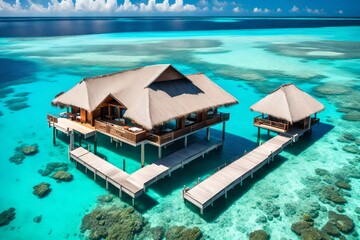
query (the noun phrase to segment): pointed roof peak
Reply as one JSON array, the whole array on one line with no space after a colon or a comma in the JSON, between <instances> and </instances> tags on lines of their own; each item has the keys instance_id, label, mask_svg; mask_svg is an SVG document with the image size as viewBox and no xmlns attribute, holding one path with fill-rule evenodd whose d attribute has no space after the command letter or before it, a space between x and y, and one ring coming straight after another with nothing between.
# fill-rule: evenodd
<instances>
[{"instance_id":1,"label":"pointed roof peak","mask_svg":"<svg viewBox=\"0 0 360 240\"><path fill-rule=\"evenodd\" d=\"M300 89L292 83L288 83L282 85L259 101L250 107L251 110L262 113L281 119L291 122L291 123L299 121L309 116L314 113L324 110L325 106L308 94Z\"/></svg>"}]
</instances>

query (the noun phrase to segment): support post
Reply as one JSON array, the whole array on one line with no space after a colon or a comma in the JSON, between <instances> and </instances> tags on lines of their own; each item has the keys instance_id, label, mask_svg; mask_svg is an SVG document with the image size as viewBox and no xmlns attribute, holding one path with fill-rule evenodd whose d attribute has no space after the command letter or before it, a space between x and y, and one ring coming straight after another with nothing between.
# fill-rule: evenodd
<instances>
[{"instance_id":1,"label":"support post","mask_svg":"<svg viewBox=\"0 0 360 240\"><path fill-rule=\"evenodd\" d=\"M188 140L186 135L184 138L184 145L186 148L188 144Z\"/></svg>"},{"instance_id":2,"label":"support post","mask_svg":"<svg viewBox=\"0 0 360 240\"><path fill-rule=\"evenodd\" d=\"M55 125L53 122L53 144L55 147L56 144L56 140L55 129Z\"/></svg>"},{"instance_id":3,"label":"support post","mask_svg":"<svg viewBox=\"0 0 360 240\"><path fill-rule=\"evenodd\" d=\"M70 133L70 150L71 152L74 148L74 131L73 129Z\"/></svg>"},{"instance_id":4,"label":"support post","mask_svg":"<svg viewBox=\"0 0 360 240\"><path fill-rule=\"evenodd\" d=\"M269 137L270 134L270 130L267 130L267 134Z\"/></svg>"},{"instance_id":5,"label":"support post","mask_svg":"<svg viewBox=\"0 0 360 240\"><path fill-rule=\"evenodd\" d=\"M257 141L258 145L260 141L260 127L258 127Z\"/></svg>"},{"instance_id":6,"label":"support post","mask_svg":"<svg viewBox=\"0 0 360 240\"><path fill-rule=\"evenodd\" d=\"M132 206L136 205L135 204L135 198L132 198Z\"/></svg>"},{"instance_id":7,"label":"support post","mask_svg":"<svg viewBox=\"0 0 360 240\"><path fill-rule=\"evenodd\" d=\"M96 156L97 152L97 135L95 131L94 140L94 153Z\"/></svg>"},{"instance_id":8,"label":"support post","mask_svg":"<svg viewBox=\"0 0 360 240\"><path fill-rule=\"evenodd\" d=\"M115 145L116 143L116 148L118 148L118 142L116 140Z\"/></svg>"},{"instance_id":9,"label":"support post","mask_svg":"<svg viewBox=\"0 0 360 240\"><path fill-rule=\"evenodd\" d=\"M200 211L201 215L203 215L203 208L201 208Z\"/></svg>"},{"instance_id":10,"label":"support post","mask_svg":"<svg viewBox=\"0 0 360 240\"><path fill-rule=\"evenodd\" d=\"M145 155L145 147L144 143L141 143L141 167L144 167Z\"/></svg>"},{"instance_id":11,"label":"support post","mask_svg":"<svg viewBox=\"0 0 360 240\"><path fill-rule=\"evenodd\" d=\"M126 172L126 161L124 157L123 162L123 171Z\"/></svg>"},{"instance_id":12,"label":"support post","mask_svg":"<svg viewBox=\"0 0 360 240\"><path fill-rule=\"evenodd\" d=\"M209 126L206 130L206 138L209 142L210 138L210 130Z\"/></svg>"},{"instance_id":13,"label":"support post","mask_svg":"<svg viewBox=\"0 0 360 240\"><path fill-rule=\"evenodd\" d=\"M160 159L162 156L162 148L160 145L158 148L158 158Z\"/></svg>"},{"instance_id":14,"label":"support post","mask_svg":"<svg viewBox=\"0 0 360 240\"><path fill-rule=\"evenodd\" d=\"M105 182L106 180L106 188L108 191L108 182L106 178Z\"/></svg>"},{"instance_id":15,"label":"support post","mask_svg":"<svg viewBox=\"0 0 360 240\"><path fill-rule=\"evenodd\" d=\"M81 146L81 139L82 137L80 133L79 134L78 138L79 144L80 148Z\"/></svg>"},{"instance_id":16,"label":"support post","mask_svg":"<svg viewBox=\"0 0 360 240\"><path fill-rule=\"evenodd\" d=\"M123 197L122 196L121 186L119 189L119 198Z\"/></svg>"},{"instance_id":17,"label":"support post","mask_svg":"<svg viewBox=\"0 0 360 240\"><path fill-rule=\"evenodd\" d=\"M224 142L225 138L225 133L226 123L224 120L223 124L222 133L222 139Z\"/></svg>"}]
</instances>

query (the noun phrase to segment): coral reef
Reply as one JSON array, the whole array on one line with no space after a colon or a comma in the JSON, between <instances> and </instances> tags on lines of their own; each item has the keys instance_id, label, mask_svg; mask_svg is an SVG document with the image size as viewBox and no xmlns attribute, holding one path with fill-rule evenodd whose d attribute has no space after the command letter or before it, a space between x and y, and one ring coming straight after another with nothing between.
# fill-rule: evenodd
<instances>
[{"instance_id":1,"label":"coral reef","mask_svg":"<svg viewBox=\"0 0 360 240\"><path fill-rule=\"evenodd\" d=\"M262 230L256 230L252 232L251 231L249 238L251 240L265 240L269 239L269 236L266 231Z\"/></svg>"},{"instance_id":2,"label":"coral reef","mask_svg":"<svg viewBox=\"0 0 360 240\"><path fill-rule=\"evenodd\" d=\"M81 232L90 231L89 238L93 240L102 239L122 239L124 240L133 239L134 235L142 230L146 223L143 217L138 213L131 207L120 208L118 207L112 207L108 208L97 208L90 213L84 216L82 220L81 228Z\"/></svg>"},{"instance_id":3,"label":"coral reef","mask_svg":"<svg viewBox=\"0 0 360 240\"><path fill-rule=\"evenodd\" d=\"M200 229L197 227L192 228L187 228L183 226L171 226L165 234L165 238L168 240L198 240L202 237L202 233Z\"/></svg>"},{"instance_id":4,"label":"coral reef","mask_svg":"<svg viewBox=\"0 0 360 240\"><path fill-rule=\"evenodd\" d=\"M73 175L65 171L61 170L60 170L56 172L52 175L52 178L56 179L59 182L65 181L68 182L72 180L73 180Z\"/></svg>"},{"instance_id":5,"label":"coral reef","mask_svg":"<svg viewBox=\"0 0 360 240\"><path fill-rule=\"evenodd\" d=\"M42 169L38 170L38 174L39 173L43 176L47 176L51 174L56 171L62 170L63 171L67 171L68 169L68 165L67 163L59 162L51 162L46 165L45 169Z\"/></svg>"},{"instance_id":6,"label":"coral reef","mask_svg":"<svg viewBox=\"0 0 360 240\"><path fill-rule=\"evenodd\" d=\"M38 151L38 145L36 144L32 144L26 145L27 144L23 145L22 144L21 149L22 153L26 155L33 155L37 153Z\"/></svg>"},{"instance_id":7,"label":"coral reef","mask_svg":"<svg viewBox=\"0 0 360 240\"><path fill-rule=\"evenodd\" d=\"M329 211L328 215L329 219L329 223L330 222L339 230L344 233L350 233L354 230L355 226L353 220L347 216L342 214L338 214L332 211Z\"/></svg>"},{"instance_id":8,"label":"coral reef","mask_svg":"<svg viewBox=\"0 0 360 240\"><path fill-rule=\"evenodd\" d=\"M40 216L37 216L33 218L33 222L38 223L40 223L42 219L42 215L38 215Z\"/></svg>"},{"instance_id":9,"label":"coral reef","mask_svg":"<svg viewBox=\"0 0 360 240\"><path fill-rule=\"evenodd\" d=\"M33 187L34 191L33 189L33 194L39 197L40 198L42 198L46 196L50 193L51 190L50 185L51 184L43 182L39 184L38 184Z\"/></svg>"},{"instance_id":10,"label":"coral reef","mask_svg":"<svg viewBox=\"0 0 360 240\"><path fill-rule=\"evenodd\" d=\"M0 226L3 226L8 225L11 221L15 219L15 208L9 208L9 209L4 211L0 213Z\"/></svg>"}]
</instances>

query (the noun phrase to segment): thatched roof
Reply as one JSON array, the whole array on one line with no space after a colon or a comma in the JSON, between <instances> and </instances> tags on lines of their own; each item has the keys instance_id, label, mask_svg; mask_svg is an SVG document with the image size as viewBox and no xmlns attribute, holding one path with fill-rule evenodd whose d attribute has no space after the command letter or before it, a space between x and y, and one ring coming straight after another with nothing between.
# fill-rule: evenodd
<instances>
[{"instance_id":1,"label":"thatched roof","mask_svg":"<svg viewBox=\"0 0 360 240\"><path fill-rule=\"evenodd\" d=\"M281 119L288 121L291 123L299 121L310 116L310 115L324 110L324 105L308 94L301 90L293 84L284 84L268 95L250 107L251 110L272 116Z\"/></svg>"},{"instance_id":2,"label":"thatched roof","mask_svg":"<svg viewBox=\"0 0 360 240\"><path fill-rule=\"evenodd\" d=\"M88 111L92 111L108 97L110 96L127 108L124 117L131 119L147 129L151 129L156 126L175 118L210 108L234 104L238 102L234 97L225 91L209 79L203 74L184 75L169 64L159 65L148 66L136 69L82 80L82 81L68 91L55 98L52 103L56 105L62 104L67 105L71 105L82 108Z\"/></svg>"}]
</instances>

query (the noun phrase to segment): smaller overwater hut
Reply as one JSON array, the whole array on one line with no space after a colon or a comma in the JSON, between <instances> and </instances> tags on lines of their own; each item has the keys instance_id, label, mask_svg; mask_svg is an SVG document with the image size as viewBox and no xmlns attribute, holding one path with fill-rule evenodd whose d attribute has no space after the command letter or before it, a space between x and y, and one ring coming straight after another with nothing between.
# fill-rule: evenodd
<instances>
[{"instance_id":1,"label":"smaller overwater hut","mask_svg":"<svg viewBox=\"0 0 360 240\"><path fill-rule=\"evenodd\" d=\"M304 129L311 129L311 127L319 122L319 120L316 116L316 114L325 109L324 105L311 96L291 83L289 84L284 84L262 99L250 107L251 110L262 114L254 119L254 126L258 127L258 136L260 133L260 128L266 129L270 131L279 132L288 132L291 128Z\"/></svg>"}]
</instances>

